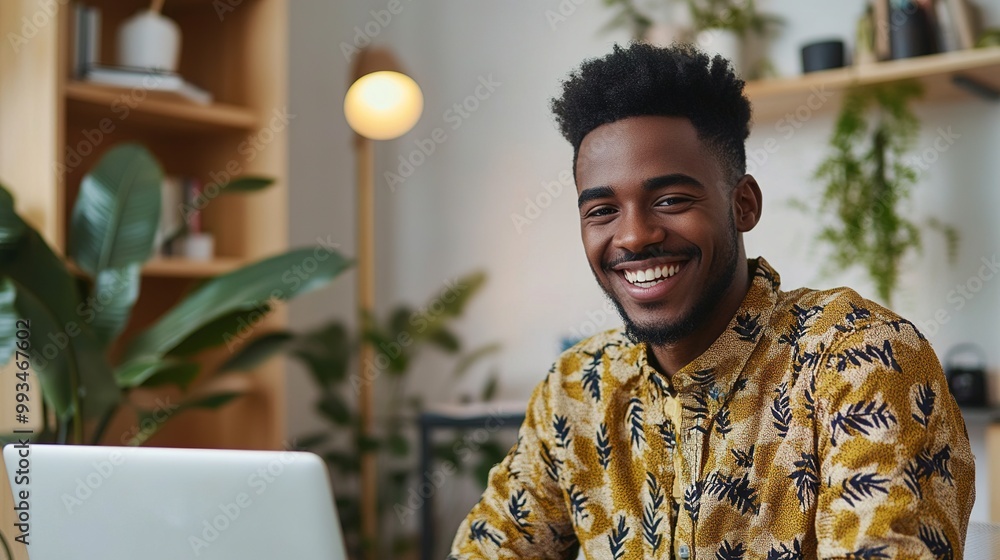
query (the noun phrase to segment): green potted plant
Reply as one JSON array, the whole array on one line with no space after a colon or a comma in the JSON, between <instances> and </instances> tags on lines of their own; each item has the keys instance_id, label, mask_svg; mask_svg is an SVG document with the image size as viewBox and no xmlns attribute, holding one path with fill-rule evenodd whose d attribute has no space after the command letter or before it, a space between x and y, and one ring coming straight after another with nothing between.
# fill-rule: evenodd
<instances>
[{"instance_id":1,"label":"green potted plant","mask_svg":"<svg viewBox=\"0 0 1000 560\"><path fill-rule=\"evenodd\" d=\"M18 352L15 324L18 319L30 321L29 360L32 382L37 379L44 399L41 407L31 409L44 423L34 442L98 444L112 417L124 408L134 408L140 421L155 412L135 406L129 397L137 389L165 385L179 386L185 396L171 416L191 408L216 408L238 396L240 392L203 390L200 363L193 358L201 351L221 346L242 326L269 312L275 301L287 300L325 285L349 266L350 262L331 248L307 248L292 250L208 280L124 344L118 341L139 295L141 267L152 256L153 240L160 217L162 170L151 154L142 146L130 143L112 147L83 179L72 215L67 256L72 266L49 247L42 237L15 212L13 196L0 186L0 330L0 363L6 363ZM228 192L259 189L271 181L257 177L238 178L225 187ZM311 258L317 267L307 278L291 283L282 275ZM137 445L147 440L156 429L138 431L127 443Z\"/></svg>"},{"instance_id":2,"label":"green potted plant","mask_svg":"<svg viewBox=\"0 0 1000 560\"><path fill-rule=\"evenodd\" d=\"M753 46L755 51L763 50L759 44L780 27L782 21L780 17L759 12L753 0L663 0L640 8L634 0L604 0L605 6L618 10L606 29L627 27L635 40L640 40L659 46L666 46L675 42L690 42L711 55L718 54L731 61L736 71L748 78L755 78L769 71L770 66L765 57L754 54L747 56L745 52L748 46Z\"/></svg>"},{"instance_id":3,"label":"green potted plant","mask_svg":"<svg viewBox=\"0 0 1000 560\"><path fill-rule=\"evenodd\" d=\"M406 490L420 476L411 443L416 431L416 419L423 409L421 400L412 394L409 381L415 360L429 348L457 358L451 379L457 380L482 359L499 350L499 344L488 344L466 352L451 323L462 315L468 303L486 281L483 273L473 273L457 280L444 292L417 309L407 305L398 306L381 322L370 316L363 328L354 333L340 321L333 321L303 333L275 331L255 339L219 368L226 372L250 369L277 352L284 352L305 366L317 388L316 413L329 424L329 429L305 435L295 442L298 448L311 450L322 456L335 476L337 505L347 544L352 557L362 558L367 547L371 547L378 557L396 558L412 549L419 537L397 530L387 532L391 537L379 543L364 543L361 538L359 478L362 452L373 450L379 454L379 486L378 509L380 520L396 520L407 499ZM376 434L366 436L361 431L361 416L354 398L359 377L350 375L349 364L363 341L372 344L386 365L371 382L378 384L378 394L386 396L376 416ZM485 475L492 466L503 458L506 450L489 440L478 446L475 459L461 461L455 455L455 442L437 447L436 457L451 462L457 473L466 470L476 473L485 487ZM494 371L478 397L486 402L491 399L497 387L497 376ZM385 527L401 527L397 522Z\"/></svg>"},{"instance_id":4,"label":"green potted plant","mask_svg":"<svg viewBox=\"0 0 1000 560\"><path fill-rule=\"evenodd\" d=\"M923 94L919 83L906 81L890 84L852 89L847 92L830 141L830 153L815 171L815 177L825 184L815 209L799 201L795 205L814 215L822 225L816 240L830 249L829 265L838 269L861 267L874 284L876 295L889 305L898 286L902 259L908 254L922 248L922 228L908 217L905 205L917 180L917 170L905 159L919 131L919 122L910 107L911 102ZM941 232L945 237L950 257L953 261L957 253L958 235L955 229L931 218L923 226Z\"/></svg>"}]
</instances>

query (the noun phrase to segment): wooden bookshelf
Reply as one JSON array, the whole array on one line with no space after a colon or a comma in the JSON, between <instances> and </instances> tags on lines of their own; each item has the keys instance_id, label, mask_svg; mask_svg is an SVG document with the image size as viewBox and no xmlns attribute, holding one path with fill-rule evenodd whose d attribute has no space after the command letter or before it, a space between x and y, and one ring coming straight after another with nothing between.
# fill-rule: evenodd
<instances>
[{"instance_id":1,"label":"wooden bookshelf","mask_svg":"<svg viewBox=\"0 0 1000 560\"><path fill-rule=\"evenodd\" d=\"M920 81L925 89L924 102L940 102L980 97L955 82L956 77L967 79L1000 93L1000 47L988 47L842 68L806 74L796 77L749 82L745 89L753 105L755 125L759 126L774 122L799 109L813 113L839 109L844 90L854 86L873 85L911 79Z\"/></svg>"},{"instance_id":2,"label":"wooden bookshelf","mask_svg":"<svg viewBox=\"0 0 1000 560\"><path fill-rule=\"evenodd\" d=\"M71 2L42 3L55 11L42 18L37 0L1 0L0 5L0 36L20 35L25 21L39 21L36 32L15 50L7 44L0 51L0 123L0 181L15 194L18 211L60 252L65 251L71 211L83 176L110 147L133 140L148 147L169 175L200 178L207 183L224 170L274 177L276 182L264 192L220 195L205 206L202 222L215 237L216 257L207 262L162 258L154 259L144 268L140 296L124 335L125 339L154 321L205 279L287 249L287 121L275 127L275 116L287 111L287 0L242 0L221 17L210 0L167 0L163 13L178 23L182 33L180 73L188 81L212 93L215 102L204 106L165 92L142 92L124 118L114 104L131 90L82 82L69 75ZM278 358L238 380L238 387L249 394L218 411L189 411L172 418L149 444L166 446L277 449L285 444L284 363ZM101 64L115 64L117 28L125 19L150 5L148 0L87 0L87 4L102 10ZM112 421L103 444L121 444L121 435L137 423L132 413L122 413ZM0 530L8 534L12 523L9 490L4 483L0 487ZM229 356L224 351L205 353L199 357L206 371ZM285 325L285 310L278 308L259 331ZM95 142L93 132L108 117L115 125ZM257 141L251 158L243 148L248 140ZM14 557L26 558L22 546ZM267 128L265 143L257 136ZM112 347L112 359L121 350Z\"/></svg>"}]
</instances>

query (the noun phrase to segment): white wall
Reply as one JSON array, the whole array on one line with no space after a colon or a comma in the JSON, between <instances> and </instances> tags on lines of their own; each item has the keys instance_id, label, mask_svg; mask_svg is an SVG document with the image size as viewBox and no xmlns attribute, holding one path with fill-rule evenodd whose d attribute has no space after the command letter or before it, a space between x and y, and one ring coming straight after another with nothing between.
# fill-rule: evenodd
<instances>
[{"instance_id":1,"label":"white wall","mask_svg":"<svg viewBox=\"0 0 1000 560\"><path fill-rule=\"evenodd\" d=\"M353 255L353 171L349 132L340 109L349 69L338 47L353 40L355 26L378 30L376 42L390 45L423 88L427 105L421 122L404 138L377 146L378 298L382 310L397 302L421 303L443 288L446 280L482 267L490 280L462 323L462 336L471 345L498 340L505 345L497 364L503 375L501 397L524 399L557 357L560 337L620 323L608 310L586 264L579 239L572 184L519 233L510 214L525 214L526 198L535 199L571 165L571 147L558 135L547 107L560 79L584 58L605 54L613 42L628 39L624 32L600 33L610 14L598 0L561 0L576 11L552 25L545 12L559 10L559 0L468 1L402 0L403 11L383 27L369 11L386 9L389 0L342 3L296 0L291 9L291 110L300 115L291 130L291 240L302 244L329 234ZM930 147L940 127L961 136L922 176L913 204L916 215L932 214L958 227L963 238L958 263L948 264L941 239L928 233L924 255L908 263L896 309L926 330L940 354L960 340L982 344L994 365L1000 360L1000 282L991 281L960 311L948 297L949 291L978 272L981 260L1000 252L999 189L1000 106L975 100L920 108L923 127L917 151ZM811 219L787 207L791 197L808 197L819 187L809 178L825 151L833 120L829 113L812 117L789 140L769 122L757 123L747 149L761 149L771 136L779 146L755 172L765 196L763 221L746 239L749 255L764 255L781 274L785 288L807 285L819 288L849 284L871 298L873 289L858 273L823 279L817 272L821 264L808 240L815 230ZM782 75L799 73L798 48L805 40L833 36L850 38L863 2L804 2L773 0L760 4L786 18L786 28L771 53ZM344 277L333 288L292 306L293 326L308 326L332 315L348 319L353 313L353 278ZM433 359L414 372L414 386L433 403L477 387L485 367L457 388ZM398 170L398 156L409 154L441 127L448 138L393 192L381 175ZM299 370L290 376L290 429L293 436L311 426L309 384ZM481 79L500 82L467 118L455 120L453 106L474 94ZM980 470L974 519L988 519L986 473ZM1000 0L983 1L985 22L1000 26ZM969 426L977 456L983 458L982 427ZM935 333L926 325L940 309L950 318Z\"/></svg>"}]
</instances>

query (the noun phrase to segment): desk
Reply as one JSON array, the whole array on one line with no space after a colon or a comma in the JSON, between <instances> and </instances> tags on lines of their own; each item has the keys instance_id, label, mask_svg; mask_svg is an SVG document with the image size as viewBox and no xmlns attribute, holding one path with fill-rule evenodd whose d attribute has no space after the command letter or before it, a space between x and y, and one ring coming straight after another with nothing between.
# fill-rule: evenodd
<instances>
[{"instance_id":1,"label":"desk","mask_svg":"<svg viewBox=\"0 0 1000 560\"><path fill-rule=\"evenodd\" d=\"M518 429L525 419L526 402L488 402L462 405L439 406L428 409L419 416L420 442L420 474L430 472L432 466L433 454L431 438L434 430L441 429L482 429L494 424L496 429ZM434 492L423 503L421 519L421 560L429 560L433 557L436 531L433 504Z\"/></svg>"}]
</instances>

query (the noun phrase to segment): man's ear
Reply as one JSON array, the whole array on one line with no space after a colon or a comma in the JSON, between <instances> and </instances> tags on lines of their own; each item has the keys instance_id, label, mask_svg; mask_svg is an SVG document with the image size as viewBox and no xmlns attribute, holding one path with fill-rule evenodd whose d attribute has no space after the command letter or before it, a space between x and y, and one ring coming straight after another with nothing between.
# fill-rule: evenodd
<instances>
[{"instance_id":1,"label":"man's ear","mask_svg":"<svg viewBox=\"0 0 1000 560\"><path fill-rule=\"evenodd\" d=\"M762 205L762 193L753 175L745 174L734 187L732 195L734 219L737 230L742 233L752 230L760 220Z\"/></svg>"}]
</instances>

